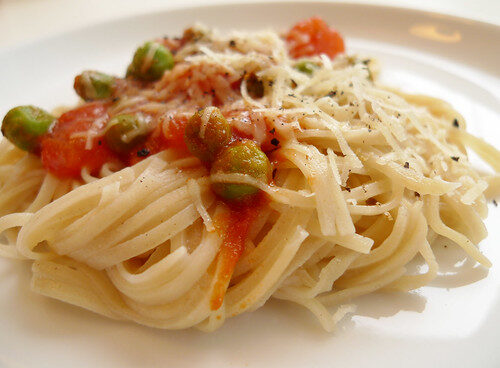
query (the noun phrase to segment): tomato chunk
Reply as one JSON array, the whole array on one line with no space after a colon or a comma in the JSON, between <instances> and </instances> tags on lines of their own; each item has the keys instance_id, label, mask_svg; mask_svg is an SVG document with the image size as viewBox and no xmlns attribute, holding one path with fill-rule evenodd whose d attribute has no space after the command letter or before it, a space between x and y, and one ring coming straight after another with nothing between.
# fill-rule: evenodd
<instances>
[{"instance_id":1,"label":"tomato chunk","mask_svg":"<svg viewBox=\"0 0 500 368\"><path fill-rule=\"evenodd\" d=\"M186 144L184 138L184 133L188 118L183 116L176 116L168 119L162 122L162 131L166 141L167 146L178 150L184 153L189 152Z\"/></svg>"},{"instance_id":2,"label":"tomato chunk","mask_svg":"<svg viewBox=\"0 0 500 368\"><path fill-rule=\"evenodd\" d=\"M215 218L215 227L223 241L218 256L218 264L216 272L216 279L210 301L210 306L211 310L216 310L220 308L222 304L232 276L237 263L244 251L246 242L251 228L263 207L267 204L267 200L264 195L260 194L255 197L249 198L246 202L229 204L229 211L221 214Z\"/></svg>"},{"instance_id":3,"label":"tomato chunk","mask_svg":"<svg viewBox=\"0 0 500 368\"><path fill-rule=\"evenodd\" d=\"M184 140L184 130L187 120L187 118L183 116L176 116L172 117L169 117L159 123L155 129L144 143L140 145L130 152L128 160L129 165L132 165L146 158L150 155L160 152L169 148L173 148L181 155L190 153L189 152Z\"/></svg>"},{"instance_id":4,"label":"tomato chunk","mask_svg":"<svg viewBox=\"0 0 500 368\"><path fill-rule=\"evenodd\" d=\"M105 141L100 137L94 137L92 141L92 148L87 150L85 147L86 143L86 137L78 134L88 131L96 120L105 117L107 113L107 105L100 102L89 103L61 115L51 132L41 140L41 158L43 166L50 172L59 177L70 178L75 178L80 177L81 170L85 167L89 170L91 174L96 174L104 163L112 161L117 159L115 155L106 145Z\"/></svg>"},{"instance_id":5,"label":"tomato chunk","mask_svg":"<svg viewBox=\"0 0 500 368\"><path fill-rule=\"evenodd\" d=\"M313 17L298 23L290 30L286 36L286 40L288 44L290 54L293 58L297 58L316 55L323 53L327 55L332 59L339 53L344 52L344 42L342 36L333 28L329 27L325 21L318 17Z\"/></svg>"}]
</instances>

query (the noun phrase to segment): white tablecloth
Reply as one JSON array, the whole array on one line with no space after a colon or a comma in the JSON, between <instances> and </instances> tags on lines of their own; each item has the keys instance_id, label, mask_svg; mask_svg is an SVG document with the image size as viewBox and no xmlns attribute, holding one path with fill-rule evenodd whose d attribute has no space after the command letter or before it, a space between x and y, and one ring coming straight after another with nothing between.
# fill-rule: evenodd
<instances>
[{"instance_id":1,"label":"white tablecloth","mask_svg":"<svg viewBox=\"0 0 500 368\"><path fill-rule=\"evenodd\" d=\"M177 7L207 3L218 3L242 1L247 0L0 0L0 49L72 29L105 21L109 19ZM500 0L363 0L343 0L344 2L367 3L388 5L433 11L499 24L500 24Z\"/></svg>"}]
</instances>

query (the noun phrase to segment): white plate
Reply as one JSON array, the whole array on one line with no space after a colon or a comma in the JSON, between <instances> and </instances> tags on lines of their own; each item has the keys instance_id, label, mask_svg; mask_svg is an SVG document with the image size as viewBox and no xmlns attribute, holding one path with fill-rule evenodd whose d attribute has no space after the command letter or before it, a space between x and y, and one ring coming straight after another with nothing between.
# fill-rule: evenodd
<instances>
[{"instance_id":1,"label":"white plate","mask_svg":"<svg viewBox=\"0 0 500 368\"><path fill-rule=\"evenodd\" d=\"M378 294L360 298L359 314L341 324L334 334L326 334L310 314L296 306L272 300L258 311L231 319L217 332L210 334L195 331L161 331L124 322L112 321L86 311L33 294L29 289L30 272L28 264L0 260L0 367L147 367L151 366L256 367L348 367L364 365L394 367L498 367L500 360L499 337L500 323L500 249L497 244L500 237L500 209L492 208L487 223L490 234L480 247L495 265L489 272L464 260L464 254L449 247L440 252L442 271L448 273L431 285L411 294ZM300 19L319 13L346 36L348 52L360 52L378 57L382 61L383 77L388 83L410 91L437 96L452 102L468 121L470 130L497 145L500 140L499 103L500 28L492 25L441 15L395 8L323 3L262 3L182 9L115 21L0 52L0 117L12 106L31 103L49 108L77 102L71 88L73 76L83 69L93 68L113 73L123 72L137 44L146 39L163 34L178 35L184 27L198 21L221 28L256 29L266 27L285 29Z\"/></svg>"}]
</instances>

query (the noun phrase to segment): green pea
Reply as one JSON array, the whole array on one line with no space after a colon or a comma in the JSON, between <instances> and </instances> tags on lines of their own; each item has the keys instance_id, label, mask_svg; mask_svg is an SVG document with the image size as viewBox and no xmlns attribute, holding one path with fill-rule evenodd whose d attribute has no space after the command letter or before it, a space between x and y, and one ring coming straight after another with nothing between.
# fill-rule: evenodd
<instances>
[{"instance_id":1,"label":"green pea","mask_svg":"<svg viewBox=\"0 0 500 368\"><path fill-rule=\"evenodd\" d=\"M77 76L74 81L74 88L78 95L87 101L109 98L113 93L115 78L107 74L95 71L85 71Z\"/></svg>"},{"instance_id":2,"label":"green pea","mask_svg":"<svg viewBox=\"0 0 500 368\"><path fill-rule=\"evenodd\" d=\"M3 135L16 146L23 150L36 153L40 148L40 137L47 133L51 126L56 120L56 118L44 110L37 107L28 105L29 106L19 106L12 109L6 114L3 120L1 130Z\"/></svg>"},{"instance_id":3,"label":"green pea","mask_svg":"<svg viewBox=\"0 0 500 368\"><path fill-rule=\"evenodd\" d=\"M134 115L130 114L124 114L113 117L108 123L108 127L105 134L105 140L109 147L114 151L118 153L126 153L145 140L151 131L148 120L145 116L137 114Z\"/></svg>"},{"instance_id":4,"label":"green pea","mask_svg":"<svg viewBox=\"0 0 500 368\"><path fill-rule=\"evenodd\" d=\"M265 153L260 149L256 143L250 140L244 140L229 146L220 152L212 166L211 174L222 173L236 173L247 174L264 183L269 183L271 175L271 165ZM259 189L251 185L243 184L217 183L212 183L212 188L220 197L230 200L240 200L257 193Z\"/></svg>"},{"instance_id":5,"label":"green pea","mask_svg":"<svg viewBox=\"0 0 500 368\"><path fill-rule=\"evenodd\" d=\"M132 61L127 70L127 76L130 76L147 81L152 81L160 79L166 70L172 69L174 65L173 57L170 51L165 47L159 43L155 42L146 42L145 44L137 49L135 53Z\"/></svg>"},{"instance_id":6,"label":"green pea","mask_svg":"<svg viewBox=\"0 0 500 368\"><path fill-rule=\"evenodd\" d=\"M231 127L218 108L210 107L198 111L191 117L186 125L184 133L184 140L190 152L204 162L209 162L214 160L216 155L224 146L228 144L231 138ZM203 118L209 113L210 115L204 125Z\"/></svg>"},{"instance_id":7,"label":"green pea","mask_svg":"<svg viewBox=\"0 0 500 368\"><path fill-rule=\"evenodd\" d=\"M317 67L317 65L309 61L301 61L295 66L299 71L309 75L313 74L314 71Z\"/></svg>"}]
</instances>

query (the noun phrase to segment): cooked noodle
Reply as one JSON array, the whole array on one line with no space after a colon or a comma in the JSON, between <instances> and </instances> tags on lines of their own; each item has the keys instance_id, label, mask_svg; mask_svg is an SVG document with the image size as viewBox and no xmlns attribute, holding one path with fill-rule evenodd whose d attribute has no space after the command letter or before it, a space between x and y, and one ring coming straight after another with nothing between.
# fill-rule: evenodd
<instances>
[{"instance_id":1,"label":"cooked noodle","mask_svg":"<svg viewBox=\"0 0 500 368\"><path fill-rule=\"evenodd\" d=\"M179 155L174 149L165 150L130 167L103 166L97 178L84 169L81 180L60 179L45 171L38 157L20 151L4 138L0 143L0 229L3 234L0 255L33 261L32 289L37 292L116 319L126 319L157 328L180 329L194 326L209 332L221 326L226 318L259 308L271 297L292 301L309 309L329 332L344 315L353 312L352 298L380 290L408 291L426 285L437 275L438 266L431 247L437 235L451 239L479 264L490 268L491 262L479 251L478 244L487 236L483 220L488 212L484 191L499 195L500 153L494 147L464 131L464 120L449 104L434 98L402 94L371 80L377 73L375 61L363 62L347 56L311 58L320 66L310 75L297 71L282 39L274 32L219 34L211 31L204 39L183 48L175 55L176 66L149 88L137 89L114 105L112 113L137 112L156 115L166 122L173 115L189 116L198 108L214 105L216 100L232 125L262 144L271 128L281 137L279 148L269 155L275 169L273 184L265 184L245 174L210 174L196 158ZM243 183L259 187L270 201L254 222L220 308L212 310L210 301L217 281L218 256L222 241L214 224L226 206L209 189L212 182ZM244 80L239 92L230 86L245 73L253 73L264 82L264 98L251 98ZM473 149L497 174L480 174L470 165L465 148ZM424 274L409 274L406 268L419 254L428 266ZM103 121L96 121L88 135L97 136ZM206 82L211 86L212 94L202 92ZM227 47L231 39L236 47Z\"/></svg>"}]
</instances>

